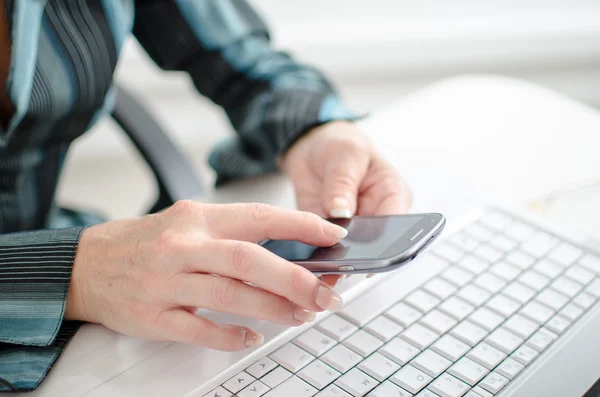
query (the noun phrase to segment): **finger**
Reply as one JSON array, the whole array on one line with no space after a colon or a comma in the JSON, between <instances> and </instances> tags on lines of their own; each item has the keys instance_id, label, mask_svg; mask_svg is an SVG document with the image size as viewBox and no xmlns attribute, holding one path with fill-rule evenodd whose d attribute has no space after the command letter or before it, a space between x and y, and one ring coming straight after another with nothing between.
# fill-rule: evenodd
<instances>
[{"instance_id":1,"label":"finger","mask_svg":"<svg viewBox=\"0 0 600 397\"><path fill-rule=\"evenodd\" d=\"M292 303L286 298L274 294L262 289L251 286L238 280L226 277L220 277L213 275L191 274L184 274L177 278L169 293L178 305L200 307L219 312L230 313L260 320L264 320L285 325L297 326L314 320L316 314Z\"/></svg>"},{"instance_id":2,"label":"finger","mask_svg":"<svg viewBox=\"0 0 600 397\"><path fill-rule=\"evenodd\" d=\"M407 213L412 202L412 195L409 187L391 165L381 158L377 157L372 162L368 174L361 188L360 194L358 215L387 215Z\"/></svg>"},{"instance_id":3,"label":"finger","mask_svg":"<svg viewBox=\"0 0 600 397\"><path fill-rule=\"evenodd\" d=\"M340 280L343 276L344 275L336 274L325 274L321 276L321 280L329 286L333 288L334 287L335 287Z\"/></svg>"},{"instance_id":4,"label":"finger","mask_svg":"<svg viewBox=\"0 0 600 397\"><path fill-rule=\"evenodd\" d=\"M256 244L247 242L228 240L209 240L196 243L182 250L182 258L185 263L185 271L215 274L248 282L272 293L283 297L311 311L321 311L325 310L336 311L340 309L342 305L341 297L309 271L302 267L285 260Z\"/></svg>"},{"instance_id":5,"label":"finger","mask_svg":"<svg viewBox=\"0 0 600 397\"><path fill-rule=\"evenodd\" d=\"M336 154L328 163L324 175L324 180L323 205L329 216L336 218L350 218L356 213L358 191L369 165L369 155L361 148L349 147L339 149Z\"/></svg>"},{"instance_id":6,"label":"finger","mask_svg":"<svg viewBox=\"0 0 600 397\"><path fill-rule=\"evenodd\" d=\"M246 327L225 325L217 324L204 318L199 317L184 310L177 309L163 312L156 324L162 331L164 337L170 340L209 348L217 350L232 351L237 351L260 345L264 342L264 337L260 334L253 331Z\"/></svg>"},{"instance_id":7,"label":"finger","mask_svg":"<svg viewBox=\"0 0 600 397\"><path fill-rule=\"evenodd\" d=\"M212 237L220 239L231 239L257 242L264 239L293 240L300 241L311 245L324 246L331 246L347 235L347 231L343 228L328 221L312 213L288 209L255 203L255 204L210 205L204 209L204 216L209 227Z\"/></svg>"}]
</instances>

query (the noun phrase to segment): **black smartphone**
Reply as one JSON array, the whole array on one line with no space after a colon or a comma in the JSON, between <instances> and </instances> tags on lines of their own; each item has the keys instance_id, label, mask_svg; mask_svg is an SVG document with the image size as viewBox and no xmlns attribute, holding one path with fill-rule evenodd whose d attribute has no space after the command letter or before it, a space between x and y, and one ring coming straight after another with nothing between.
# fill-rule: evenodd
<instances>
[{"instance_id":1,"label":"black smartphone","mask_svg":"<svg viewBox=\"0 0 600 397\"><path fill-rule=\"evenodd\" d=\"M281 257L304 267L316 274L378 273L393 270L411 261L439 236L445 225L445 219L443 215L436 213L419 214L380 216L356 216L350 219L330 219L330 221L348 229L348 235L335 245L328 247L317 247L296 241L280 240L264 240L258 244Z\"/></svg>"}]
</instances>

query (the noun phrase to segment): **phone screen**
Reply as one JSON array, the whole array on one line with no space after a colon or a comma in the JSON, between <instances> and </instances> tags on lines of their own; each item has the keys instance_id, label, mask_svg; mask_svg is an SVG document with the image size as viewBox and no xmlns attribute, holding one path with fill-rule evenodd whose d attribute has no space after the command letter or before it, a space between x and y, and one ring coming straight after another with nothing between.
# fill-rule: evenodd
<instances>
[{"instance_id":1,"label":"phone screen","mask_svg":"<svg viewBox=\"0 0 600 397\"><path fill-rule=\"evenodd\" d=\"M318 261L353 260L366 260L378 258L401 237L422 219L424 215L398 215L396 216L368 217L356 217L352 219L336 219L330 221L346 228L349 232L347 236L338 243L329 247L317 247L296 241L269 240L264 243L263 247L283 258L290 261L301 261L305 260Z\"/></svg>"}]
</instances>

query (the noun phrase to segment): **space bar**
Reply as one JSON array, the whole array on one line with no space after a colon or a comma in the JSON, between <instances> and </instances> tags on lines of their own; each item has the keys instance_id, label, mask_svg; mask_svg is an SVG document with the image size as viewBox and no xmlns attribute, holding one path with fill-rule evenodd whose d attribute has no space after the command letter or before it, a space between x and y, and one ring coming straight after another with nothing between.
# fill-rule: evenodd
<instances>
[{"instance_id":1,"label":"space bar","mask_svg":"<svg viewBox=\"0 0 600 397\"><path fill-rule=\"evenodd\" d=\"M600 307L596 306L589 317L584 317L582 327L574 329L561 337L568 338L563 345L554 350L548 350L549 357L524 384L515 383L504 390L499 396L525 397L534 395L545 396L582 396L600 377L600 351L597 347L600 343ZM572 362L574 365L564 365Z\"/></svg>"}]
</instances>

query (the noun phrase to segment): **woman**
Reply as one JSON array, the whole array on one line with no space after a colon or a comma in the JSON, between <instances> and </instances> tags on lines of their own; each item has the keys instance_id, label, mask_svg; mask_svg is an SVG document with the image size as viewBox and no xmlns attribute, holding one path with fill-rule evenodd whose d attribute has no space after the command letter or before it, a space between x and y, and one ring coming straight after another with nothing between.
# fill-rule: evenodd
<instances>
[{"instance_id":1,"label":"woman","mask_svg":"<svg viewBox=\"0 0 600 397\"><path fill-rule=\"evenodd\" d=\"M411 193L392 167L385 162L352 122L356 117L345 108L321 73L271 49L267 28L258 15L243 0L87 0L0 0L0 122L0 342L0 390L32 390L40 383L82 320L99 323L120 332L148 339L175 341L224 350L238 350L261 344L262 336L244 327L216 324L193 314L196 306L295 326L313 320L317 311L339 309L342 299L330 288L337 278L321 280L305 270L275 256L253 243L265 238L292 239L323 246L332 245L345 235L345 230L320 218L325 216L344 217L407 212ZM132 32L160 68L188 72L199 92L223 107L239 136L217 147L208 161L218 174L218 183L280 169L289 175L295 187L299 212L255 204L209 205L183 201L158 214L86 226L82 216L59 209L54 202L55 189L69 145L110 108L113 72L126 36Z\"/></svg>"}]
</instances>

